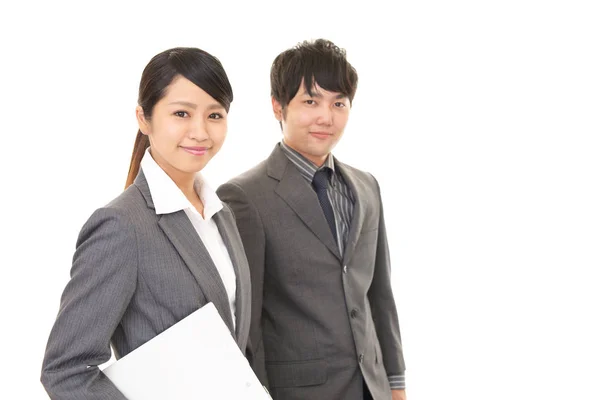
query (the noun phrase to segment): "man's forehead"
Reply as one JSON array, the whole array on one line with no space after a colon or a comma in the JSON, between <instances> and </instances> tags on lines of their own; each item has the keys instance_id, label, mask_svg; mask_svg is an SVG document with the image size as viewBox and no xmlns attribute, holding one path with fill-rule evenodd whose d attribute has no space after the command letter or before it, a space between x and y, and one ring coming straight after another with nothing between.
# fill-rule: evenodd
<instances>
[{"instance_id":1,"label":"man's forehead","mask_svg":"<svg viewBox=\"0 0 600 400\"><path fill-rule=\"evenodd\" d=\"M299 90L297 94L302 95L310 95L313 97L334 97L338 99L346 98L347 96L343 93L332 91L328 91L320 86L315 81L310 89L310 94L309 92L304 84L304 81L302 81Z\"/></svg>"}]
</instances>

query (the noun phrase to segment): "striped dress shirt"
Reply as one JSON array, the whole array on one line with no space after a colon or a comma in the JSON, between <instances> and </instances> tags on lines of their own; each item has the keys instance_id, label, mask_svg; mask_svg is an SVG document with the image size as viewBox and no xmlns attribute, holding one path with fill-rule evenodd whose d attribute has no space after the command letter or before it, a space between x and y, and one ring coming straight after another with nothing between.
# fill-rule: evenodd
<instances>
[{"instance_id":1,"label":"striped dress shirt","mask_svg":"<svg viewBox=\"0 0 600 400\"><path fill-rule=\"evenodd\" d=\"M281 141L281 148L286 156L295 166L306 180L312 185L313 177L317 171L328 167L332 172L329 176L328 197L332 206L335 222L337 235L337 243L340 254L343 256L354 208L355 198L339 171L335 169L335 165L333 157L330 153L322 166L318 167L299 153ZM405 389L405 375L398 375L388 376L391 389Z\"/></svg>"},{"instance_id":2,"label":"striped dress shirt","mask_svg":"<svg viewBox=\"0 0 600 400\"><path fill-rule=\"evenodd\" d=\"M319 168L311 162L283 142L281 142L281 147L286 155L298 169L303 177L311 184L315 174L319 170L328 168L333 172L329 174L329 183L327 191L328 197L333 208L337 237L337 243L340 255L344 254L345 245L347 241L349 229L354 208L354 196L348 187L340 173L335 168L333 157L329 154L324 164Z\"/></svg>"}]
</instances>

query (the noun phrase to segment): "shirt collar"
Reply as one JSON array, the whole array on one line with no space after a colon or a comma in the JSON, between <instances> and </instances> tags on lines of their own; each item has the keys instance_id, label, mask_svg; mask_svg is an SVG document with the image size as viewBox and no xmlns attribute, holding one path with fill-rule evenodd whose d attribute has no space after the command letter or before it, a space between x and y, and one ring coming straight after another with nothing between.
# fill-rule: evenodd
<instances>
[{"instance_id":1,"label":"shirt collar","mask_svg":"<svg viewBox=\"0 0 600 400\"><path fill-rule=\"evenodd\" d=\"M150 154L149 147L146 151L140 164L149 187L150 192L154 205L156 214L168 214L187 209L196 210L173 181L156 162ZM204 205L204 219L208 220L224 207L216 193L210 186L199 171L195 176L194 187Z\"/></svg>"},{"instance_id":2,"label":"shirt collar","mask_svg":"<svg viewBox=\"0 0 600 400\"><path fill-rule=\"evenodd\" d=\"M282 140L281 143L281 148L287 157L299 170L302 176L310 182L313 180L315 173L319 170L326 168L330 168L333 174L335 170L333 157L331 153L329 153L324 163L321 167L318 167L312 162L305 157L289 146ZM332 174L329 174L330 180Z\"/></svg>"}]
</instances>

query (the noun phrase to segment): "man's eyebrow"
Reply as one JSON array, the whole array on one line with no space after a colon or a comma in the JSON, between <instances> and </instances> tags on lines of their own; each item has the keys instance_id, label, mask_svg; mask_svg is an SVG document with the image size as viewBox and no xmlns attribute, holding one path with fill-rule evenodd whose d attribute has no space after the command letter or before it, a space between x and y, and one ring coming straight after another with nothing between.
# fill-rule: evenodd
<instances>
[{"instance_id":1,"label":"man's eyebrow","mask_svg":"<svg viewBox=\"0 0 600 400\"><path fill-rule=\"evenodd\" d=\"M311 96L305 88L304 91L302 94L303 95L310 95L311 97L322 98L323 98L323 96L321 92L313 90L312 95ZM344 99L348 97L348 96L342 93L340 93L334 98L337 99Z\"/></svg>"}]
</instances>

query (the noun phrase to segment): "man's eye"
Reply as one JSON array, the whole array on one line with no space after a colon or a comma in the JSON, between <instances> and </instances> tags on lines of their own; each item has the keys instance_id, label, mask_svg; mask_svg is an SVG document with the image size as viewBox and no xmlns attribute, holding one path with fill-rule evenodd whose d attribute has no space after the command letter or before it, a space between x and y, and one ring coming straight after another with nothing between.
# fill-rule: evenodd
<instances>
[{"instance_id":1,"label":"man's eye","mask_svg":"<svg viewBox=\"0 0 600 400\"><path fill-rule=\"evenodd\" d=\"M305 103L309 105L315 104L314 100L310 99L308 100L306 100Z\"/></svg>"}]
</instances>

